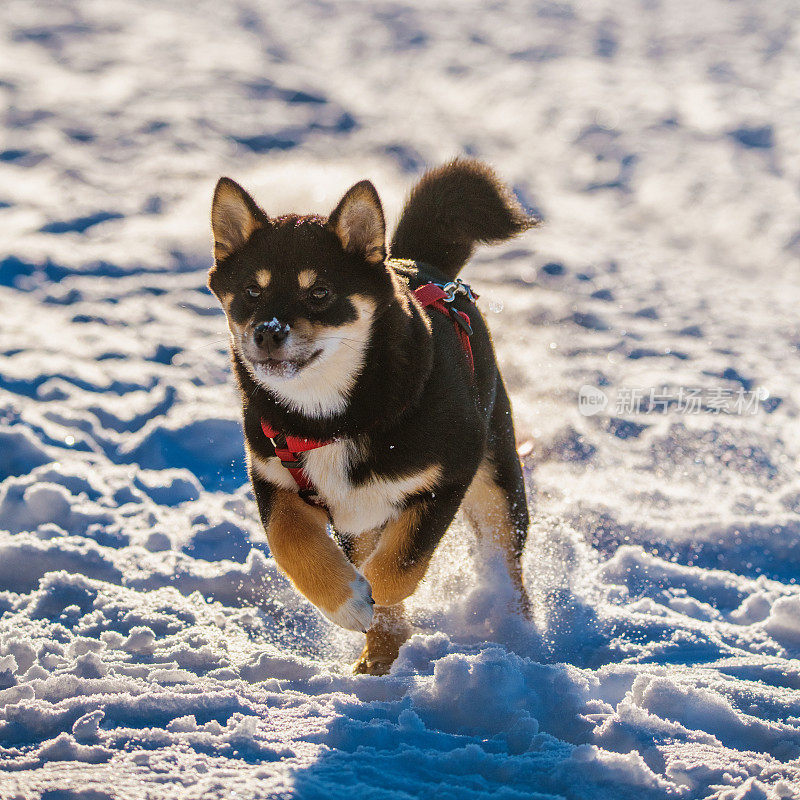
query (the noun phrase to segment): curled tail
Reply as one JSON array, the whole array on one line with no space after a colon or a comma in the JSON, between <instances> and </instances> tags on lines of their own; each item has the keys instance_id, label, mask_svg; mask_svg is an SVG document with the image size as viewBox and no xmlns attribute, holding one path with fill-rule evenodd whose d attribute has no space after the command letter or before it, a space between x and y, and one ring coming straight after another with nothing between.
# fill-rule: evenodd
<instances>
[{"instance_id":1,"label":"curled tail","mask_svg":"<svg viewBox=\"0 0 800 800\"><path fill-rule=\"evenodd\" d=\"M451 278L455 277L470 257L478 243L499 243L537 224L538 220L527 215L509 190L501 182L489 166L477 160L458 158L426 173L410 193L394 235L391 246L391 257L414 259L432 264Z\"/></svg>"}]
</instances>

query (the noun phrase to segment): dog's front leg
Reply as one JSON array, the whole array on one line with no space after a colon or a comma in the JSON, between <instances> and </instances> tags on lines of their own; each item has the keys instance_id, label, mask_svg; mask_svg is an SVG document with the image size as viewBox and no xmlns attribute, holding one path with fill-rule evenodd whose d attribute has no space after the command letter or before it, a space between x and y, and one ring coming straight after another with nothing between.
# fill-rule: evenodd
<instances>
[{"instance_id":1,"label":"dog's front leg","mask_svg":"<svg viewBox=\"0 0 800 800\"><path fill-rule=\"evenodd\" d=\"M398 655L400 648L412 633L412 626L405 620L403 603L390 606L376 606L373 624L367 632L365 645L359 658L353 666L353 671L357 674L367 674L380 675L387 674Z\"/></svg>"},{"instance_id":2,"label":"dog's front leg","mask_svg":"<svg viewBox=\"0 0 800 800\"><path fill-rule=\"evenodd\" d=\"M456 513L464 494L464 488L437 489L435 501L417 502L407 507L393 520L387 523L370 555L365 559L362 570L371 586L376 603L381 606L393 606L400 603L414 592L419 582L424 576L433 553Z\"/></svg>"},{"instance_id":3,"label":"dog's front leg","mask_svg":"<svg viewBox=\"0 0 800 800\"><path fill-rule=\"evenodd\" d=\"M257 479L252 481L271 552L281 570L286 574L297 589L327 617L336 624L347 629L364 632L371 626L373 617L373 601L369 584L347 559L343 552L326 531L327 517L323 511L306 503L295 493Z\"/></svg>"},{"instance_id":4,"label":"dog's front leg","mask_svg":"<svg viewBox=\"0 0 800 800\"><path fill-rule=\"evenodd\" d=\"M355 673L386 674L397 656L401 646L410 635L412 629L403 616L403 601L413 593L424 576L434 550L455 514L463 494L463 489L455 488L448 491L439 491L437 503L417 503L406 508L380 532L376 543L373 536L369 538L370 547L355 548L354 554L357 564L363 562L363 572L370 582L377 605L373 626L368 630L366 645L354 668Z\"/></svg>"}]
</instances>

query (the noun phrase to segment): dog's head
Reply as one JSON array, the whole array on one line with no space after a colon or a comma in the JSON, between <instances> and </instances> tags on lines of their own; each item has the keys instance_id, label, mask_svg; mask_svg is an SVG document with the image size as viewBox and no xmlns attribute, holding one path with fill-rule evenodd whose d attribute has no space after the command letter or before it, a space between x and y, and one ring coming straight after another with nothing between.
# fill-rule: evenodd
<instances>
[{"instance_id":1,"label":"dog's head","mask_svg":"<svg viewBox=\"0 0 800 800\"><path fill-rule=\"evenodd\" d=\"M386 266L385 219L377 192L370 182L362 180L347 192L328 218L291 215L270 219L238 184L225 177L217 183L212 206L215 263L209 275L209 285L225 310L235 352L255 380L296 410L318 418L343 411L349 394L362 369L373 322L382 307L394 298L394 285Z\"/></svg>"}]
</instances>

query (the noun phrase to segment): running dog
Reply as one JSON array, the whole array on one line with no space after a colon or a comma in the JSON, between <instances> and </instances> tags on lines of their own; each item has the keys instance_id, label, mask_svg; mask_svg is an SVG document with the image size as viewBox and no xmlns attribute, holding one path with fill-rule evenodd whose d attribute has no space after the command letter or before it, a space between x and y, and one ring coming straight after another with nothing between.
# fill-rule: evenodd
<instances>
[{"instance_id":1,"label":"running dog","mask_svg":"<svg viewBox=\"0 0 800 800\"><path fill-rule=\"evenodd\" d=\"M487 327L468 286L456 278L477 244L501 242L535 225L489 167L475 160L458 159L425 174L410 194L388 249L383 208L374 184L363 180L349 189L329 216L267 216L245 190L230 178L220 178L214 193L211 216L215 259L208 283L224 309L230 331L233 368L240 389L249 475L272 555L298 591L338 626L366 633L366 643L355 672L386 674L410 632L401 607L423 578L433 552L461 506L480 539L502 555L518 595L519 611L530 614L520 561L529 523L522 469L516 451L511 409Z\"/></svg>"}]
</instances>

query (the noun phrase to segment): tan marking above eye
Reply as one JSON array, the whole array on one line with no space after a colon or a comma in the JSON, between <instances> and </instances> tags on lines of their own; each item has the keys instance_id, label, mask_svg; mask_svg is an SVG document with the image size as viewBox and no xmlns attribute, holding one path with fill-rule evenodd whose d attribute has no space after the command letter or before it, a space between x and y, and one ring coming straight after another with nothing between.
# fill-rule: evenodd
<instances>
[{"instance_id":1,"label":"tan marking above eye","mask_svg":"<svg viewBox=\"0 0 800 800\"><path fill-rule=\"evenodd\" d=\"M262 289L266 288L269 284L271 280L271 273L268 269L263 269L258 271L255 275L255 279L258 284Z\"/></svg>"},{"instance_id":2,"label":"tan marking above eye","mask_svg":"<svg viewBox=\"0 0 800 800\"><path fill-rule=\"evenodd\" d=\"M312 269L303 269L298 275L298 282L301 289L310 289L316 281L318 276L316 271Z\"/></svg>"}]
</instances>

